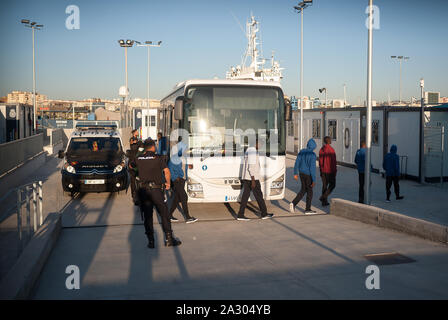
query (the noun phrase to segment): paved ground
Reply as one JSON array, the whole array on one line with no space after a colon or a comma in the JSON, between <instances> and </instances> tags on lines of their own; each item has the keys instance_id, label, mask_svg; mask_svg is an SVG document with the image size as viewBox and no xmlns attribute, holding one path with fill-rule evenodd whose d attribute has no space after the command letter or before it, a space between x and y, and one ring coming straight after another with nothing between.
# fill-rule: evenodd
<instances>
[{"instance_id":1,"label":"paved ground","mask_svg":"<svg viewBox=\"0 0 448 320\"><path fill-rule=\"evenodd\" d=\"M215 221L199 222L190 225L178 224L174 225L175 234L185 242L179 248L165 248L162 244L162 233L157 225L157 248L151 251L145 247L146 242L142 225L136 224L104 227L65 228L42 274L34 295L34 299L448 299L448 278L445 273L448 266L448 247L396 232L328 215L283 217L270 220L255 220L247 222L227 221ZM384 266L380 268L380 290L371 291L365 288L365 267L370 264L362 255L382 252L398 252L416 260L414 263ZM65 268L69 265L78 265L81 273L81 289L72 291L65 288ZM135 223L139 223L139 216L135 213L133 217Z\"/></svg>"},{"instance_id":2,"label":"paved ground","mask_svg":"<svg viewBox=\"0 0 448 320\"><path fill-rule=\"evenodd\" d=\"M315 196L314 204L320 215L306 216L302 214L303 206L293 216L287 212L287 200L273 202L267 206L277 217L271 220L258 220L256 206L252 205L246 216L254 219L247 222L234 221L234 216L239 204L225 204L190 205L191 213L200 219L198 223L186 225L180 222L173 225L175 234L185 242L179 248L164 248L161 227L156 225L157 239L156 249L148 250L139 211L132 207L129 193L115 194L93 194L81 195L67 206L63 214L63 230L59 241L49 259L33 294L33 299L448 299L448 293L448 246L400 233L325 214L326 208L322 211ZM370 264L363 255L385 252L398 252L415 260L414 263L380 266L381 290L367 290L365 268ZM356 200L356 187L350 180L357 181L354 170L340 167L338 185L334 196L344 195L351 200ZM65 268L69 265L78 265L81 273L81 289L70 291L65 288ZM374 175L373 199L383 206L399 205L394 202L388 204L380 200L384 179ZM291 173L292 160L288 160L287 199L291 200L297 187ZM420 206L410 211L418 214L423 205L411 195L399 204L401 208L410 208L416 204ZM402 182L404 195L410 194L415 182ZM445 210L439 201L431 205L437 213ZM433 189L429 197L439 197L438 188Z\"/></svg>"},{"instance_id":3,"label":"paved ground","mask_svg":"<svg viewBox=\"0 0 448 320\"><path fill-rule=\"evenodd\" d=\"M233 220L239 204L190 204L190 211L201 220L191 226L180 222L173 225L175 232L185 243L179 248L163 248L161 229L157 226L157 247L154 251L146 248L143 228L138 210L132 206L129 194L84 194L71 201L63 212L63 229L60 240L52 253L35 290L34 299L122 298L165 299L179 298L184 299L213 298L222 299L255 298L280 299L349 298L384 299L418 298L429 299L448 298L448 286L446 272L448 265L448 247L414 237L325 214L330 208L322 208L318 200L321 186L318 178L313 205L320 215L303 216L304 201L293 216L286 209L300 186L292 178L293 158L287 157L287 187L285 200L268 203L268 209L276 215L276 219L265 221L258 220L256 204L251 204L246 214L253 221L239 222ZM384 179L373 174L372 197L374 205L438 223L448 224L448 206L444 204L448 191L431 186L419 186L416 182L402 181L401 186L406 199L389 203L384 202ZM17 186L39 177L44 177L45 213L59 210L69 199L62 196L60 186L59 159L53 158L31 176L17 176ZM369 263L363 254L397 251L418 261L413 263L385 266L381 266L381 290L373 291L365 289L365 268ZM338 167L337 186L332 196L357 201L357 172L351 168ZM65 290L65 267L70 264L79 265L81 272L81 291ZM6 271L8 266L5 262L14 250L10 242L2 241L1 270ZM14 233L2 224L0 231ZM174 214L181 219L179 211Z\"/></svg>"}]
</instances>

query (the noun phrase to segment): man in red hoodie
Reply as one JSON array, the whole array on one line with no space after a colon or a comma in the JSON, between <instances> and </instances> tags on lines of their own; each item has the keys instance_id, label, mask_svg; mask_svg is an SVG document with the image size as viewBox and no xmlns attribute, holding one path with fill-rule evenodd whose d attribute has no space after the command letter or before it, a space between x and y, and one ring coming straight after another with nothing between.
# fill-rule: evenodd
<instances>
[{"instance_id":1,"label":"man in red hoodie","mask_svg":"<svg viewBox=\"0 0 448 320\"><path fill-rule=\"evenodd\" d=\"M327 200L328 197L335 187L336 185L336 174L337 170L336 165L336 157L335 150L331 146L332 137L326 136L324 139L324 146L320 149L319 154L319 161L320 173L322 180L322 195L320 199L322 203L322 206L328 206L329 204Z\"/></svg>"}]
</instances>

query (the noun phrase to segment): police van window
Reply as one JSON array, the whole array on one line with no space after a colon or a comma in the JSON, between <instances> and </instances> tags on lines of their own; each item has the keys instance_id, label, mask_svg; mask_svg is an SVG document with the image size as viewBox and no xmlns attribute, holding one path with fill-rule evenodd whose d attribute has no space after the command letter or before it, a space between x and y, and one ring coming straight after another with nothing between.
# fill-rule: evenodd
<instances>
[{"instance_id":1,"label":"police van window","mask_svg":"<svg viewBox=\"0 0 448 320\"><path fill-rule=\"evenodd\" d=\"M328 120L328 137L329 135L332 139L333 140L337 140L337 120Z\"/></svg>"}]
</instances>

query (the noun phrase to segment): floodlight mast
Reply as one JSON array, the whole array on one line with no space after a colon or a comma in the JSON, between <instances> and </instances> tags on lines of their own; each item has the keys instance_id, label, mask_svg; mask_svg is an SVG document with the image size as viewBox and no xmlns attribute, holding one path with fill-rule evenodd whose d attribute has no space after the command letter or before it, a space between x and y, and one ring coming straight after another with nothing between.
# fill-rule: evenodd
<instances>
[{"instance_id":1,"label":"floodlight mast","mask_svg":"<svg viewBox=\"0 0 448 320\"><path fill-rule=\"evenodd\" d=\"M127 39L126 41L123 39L119 39L121 40L118 40L119 45L125 49L125 83L126 89L125 104L125 124L127 127L128 123L128 115L127 104L129 92L128 85L128 77L127 58L127 48L132 47L134 44L135 40L131 40Z\"/></svg>"},{"instance_id":2,"label":"floodlight mast","mask_svg":"<svg viewBox=\"0 0 448 320\"><path fill-rule=\"evenodd\" d=\"M147 107L149 110L150 106L150 47L160 47L162 42L163 41L157 41L157 45L156 43L155 45L156 41L145 41L144 44L142 44L138 41L136 41L138 47L147 47L147 73Z\"/></svg>"},{"instance_id":3,"label":"floodlight mast","mask_svg":"<svg viewBox=\"0 0 448 320\"><path fill-rule=\"evenodd\" d=\"M370 188L371 170L371 148L372 126L372 62L373 40L373 0L369 0L369 4L368 8L369 12L368 19L368 48L367 71L367 99L366 122L366 153L365 158L364 191L364 203L370 206L371 202Z\"/></svg>"},{"instance_id":4,"label":"floodlight mast","mask_svg":"<svg viewBox=\"0 0 448 320\"><path fill-rule=\"evenodd\" d=\"M303 147L303 10L309 6L312 5L312 0L305 0L301 2L296 6L294 6L294 9L298 12L300 12L300 27L301 32L300 35L300 149L304 148Z\"/></svg>"},{"instance_id":5,"label":"floodlight mast","mask_svg":"<svg viewBox=\"0 0 448 320\"><path fill-rule=\"evenodd\" d=\"M410 57L402 56L391 56L392 59L397 59L399 62L400 66L400 70L399 95L399 102L401 106L402 100L402 61L410 59Z\"/></svg>"},{"instance_id":6,"label":"floodlight mast","mask_svg":"<svg viewBox=\"0 0 448 320\"><path fill-rule=\"evenodd\" d=\"M37 123L36 96L36 80L35 61L35 40L34 31L37 30L41 30L43 27L44 26L34 21L32 22L28 19L22 19L21 22L24 26L32 29L32 33L33 53L33 129L35 134L37 131ZM43 123L43 118L42 120L42 125Z\"/></svg>"}]
</instances>

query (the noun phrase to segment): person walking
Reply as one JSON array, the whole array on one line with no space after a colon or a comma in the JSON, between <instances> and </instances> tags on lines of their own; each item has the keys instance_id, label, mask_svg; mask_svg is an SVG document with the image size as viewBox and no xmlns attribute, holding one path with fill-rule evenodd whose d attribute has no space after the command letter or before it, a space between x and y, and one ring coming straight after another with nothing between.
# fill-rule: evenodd
<instances>
[{"instance_id":1,"label":"person walking","mask_svg":"<svg viewBox=\"0 0 448 320\"><path fill-rule=\"evenodd\" d=\"M196 222L198 219L189 215L188 202L188 196L185 190L185 186L184 172L182 168L182 162L181 158L184 151L187 146L181 141L183 137L179 136L177 145L173 147L174 151L173 155L170 159L168 165L169 170L171 175L171 183L174 193L174 198L171 204L169 215L171 222L176 222L179 220L172 216L177 207L179 203L181 203L185 220L187 224ZM187 165L185 171L187 174ZM185 177L187 177L186 173Z\"/></svg>"},{"instance_id":2,"label":"person walking","mask_svg":"<svg viewBox=\"0 0 448 320\"><path fill-rule=\"evenodd\" d=\"M155 153L155 142L149 138L144 145L144 153L137 157L136 162L131 164L131 167L136 167L138 170L139 183L138 184L138 193L142 212L143 210L145 232L148 239L148 248L154 248L153 210L155 206L161 217L163 231L165 235L165 246L179 246L182 242L174 237L169 216L168 209L164 200L163 189L170 190L170 172L163 158ZM166 184L163 184L162 171L166 178Z\"/></svg>"},{"instance_id":3,"label":"person walking","mask_svg":"<svg viewBox=\"0 0 448 320\"><path fill-rule=\"evenodd\" d=\"M386 201L390 203L391 188L393 182L396 198L398 200L405 198L402 196L400 196L400 192L399 181L400 172L399 157L397 153L397 145L391 145L390 152L385 155L383 162L383 168L386 173L386 197L387 195Z\"/></svg>"},{"instance_id":4,"label":"person walking","mask_svg":"<svg viewBox=\"0 0 448 320\"><path fill-rule=\"evenodd\" d=\"M301 188L294 199L290 204L290 212L293 213L295 212L295 207L301 200L306 193L306 203L305 214L313 214L317 212L311 209L311 205L313 194L313 187L315 186L316 176L315 178L316 166L316 155L314 152L316 145L314 139L310 139L307 143L307 147L301 150L300 151L297 156L294 167L294 178L297 182L300 176L301 183Z\"/></svg>"},{"instance_id":5,"label":"person walking","mask_svg":"<svg viewBox=\"0 0 448 320\"><path fill-rule=\"evenodd\" d=\"M320 175L322 179L322 194L319 200L322 202L322 206L329 206L328 197L334 189L336 185L336 180L337 166L336 155L335 151L331 146L332 137L326 136L324 139L324 146L320 149L319 154L319 161Z\"/></svg>"},{"instance_id":6,"label":"person walking","mask_svg":"<svg viewBox=\"0 0 448 320\"><path fill-rule=\"evenodd\" d=\"M264 200L260 182L260 169L261 169L258 151L259 145L257 140L254 145L248 147L245 154L244 160L244 164L242 174L242 186L243 190L240 207L237 217L237 220L242 221L246 221L251 220L244 215L244 214L251 191L252 191L260 209L261 213L261 219L268 219L274 216L272 213L268 213L266 205Z\"/></svg>"},{"instance_id":7,"label":"person walking","mask_svg":"<svg viewBox=\"0 0 448 320\"><path fill-rule=\"evenodd\" d=\"M166 137L162 136L162 134L160 131L157 135L157 154L160 155L167 155L167 141Z\"/></svg>"},{"instance_id":8,"label":"person walking","mask_svg":"<svg viewBox=\"0 0 448 320\"><path fill-rule=\"evenodd\" d=\"M129 160L128 164L135 162L139 147L140 147L144 146L138 138L138 132L135 128L131 133L132 134L129 142L130 144L130 149L129 151L128 149L126 154ZM131 193L134 205L138 206L139 202L137 193L136 176L136 171L129 167L130 181L131 189Z\"/></svg>"},{"instance_id":9,"label":"person walking","mask_svg":"<svg viewBox=\"0 0 448 320\"><path fill-rule=\"evenodd\" d=\"M355 162L357 166L358 176L359 187L358 198L358 202L360 203L364 203L364 191L365 169L365 160L366 148L366 144L363 140L361 143L361 148L357 150L355 158Z\"/></svg>"}]
</instances>

